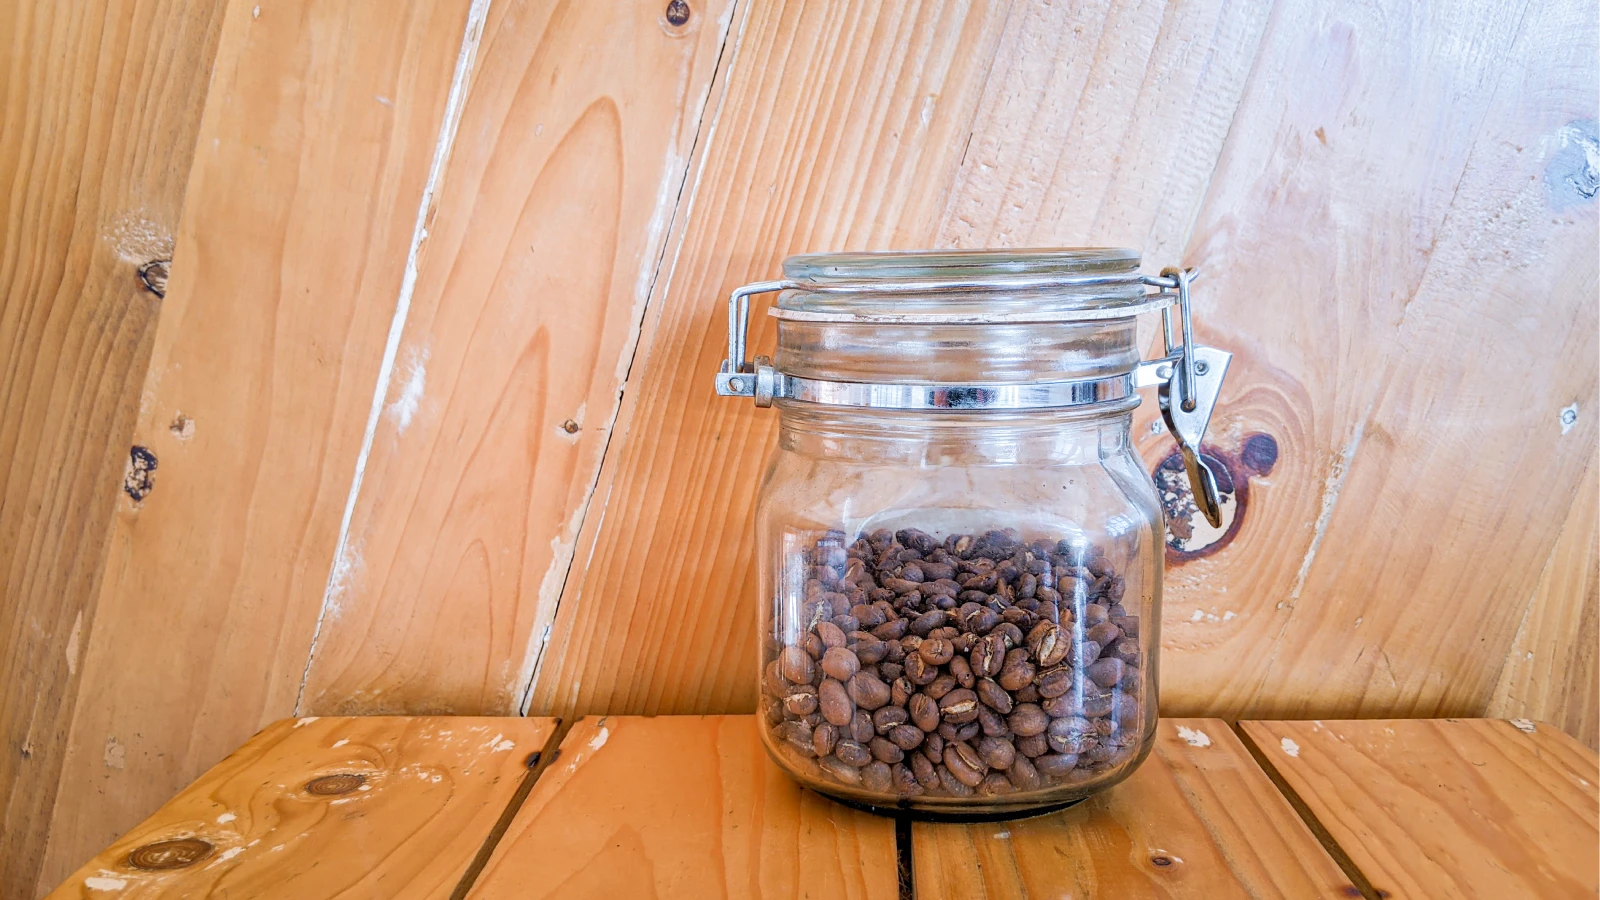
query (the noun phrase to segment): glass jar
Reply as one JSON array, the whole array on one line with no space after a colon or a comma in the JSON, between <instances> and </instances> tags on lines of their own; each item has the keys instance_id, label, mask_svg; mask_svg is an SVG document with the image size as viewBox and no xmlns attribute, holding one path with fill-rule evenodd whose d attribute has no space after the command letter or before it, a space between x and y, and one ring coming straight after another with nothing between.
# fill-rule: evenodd
<instances>
[{"instance_id":1,"label":"glass jar","mask_svg":"<svg viewBox=\"0 0 1600 900\"><path fill-rule=\"evenodd\" d=\"M1057 809L1126 778L1151 749L1156 722L1164 525L1159 497L1129 438L1138 387L1157 386L1169 427L1183 448L1201 512L1216 517L1216 488L1197 451L1230 355L1194 345L1189 336L1188 272L1143 276L1132 250L1076 250L819 254L788 258L783 281L742 286L729 300L730 353L716 379L719 393L778 407L780 435L760 492L757 513L761 646L759 732L771 758L802 784L852 805L931 818L1001 818ZM778 344L775 359L744 360L749 296L777 291ZM1144 362L1137 346L1136 316L1160 309L1166 326L1167 356ZM1183 340L1174 335L1173 300L1182 312Z\"/></svg>"}]
</instances>

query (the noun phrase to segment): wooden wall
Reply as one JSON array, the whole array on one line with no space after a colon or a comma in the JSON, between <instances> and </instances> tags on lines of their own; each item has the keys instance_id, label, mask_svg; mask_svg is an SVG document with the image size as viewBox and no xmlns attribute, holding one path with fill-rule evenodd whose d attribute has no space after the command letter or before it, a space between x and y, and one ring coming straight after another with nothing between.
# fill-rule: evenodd
<instances>
[{"instance_id":1,"label":"wooden wall","mask_svg":"<svg viewBox=\"0 0 1600 900\"><path fill-rule=\"evenodd\" d=\"M711 395L728 289L773 274L787 253L842 248L1122 245L1142 248L1149 266L1198 264L1197 331L1237 354L1208 450L1232 481L1234 526L1171 557L1163 655L1163 711L1226 716L1528 715L1597 743L1597 428L1600 419L1595 8L1584 0L1147 2L694 0L591 3L574 0L94 0L55 15L26 0L0 0L7 217L0 221L0 647L3 819L0 896L31 896L55 881L268 721L291 713L692 713L748 710L754 702L753 499L775 415ZM1148 404L1135 421L1141 452L1154 470L1173 449ZM165 300L144 291L137 265L172 247ZM124 485L130 451L156 468Z\"/></svg>"}]
</instances>

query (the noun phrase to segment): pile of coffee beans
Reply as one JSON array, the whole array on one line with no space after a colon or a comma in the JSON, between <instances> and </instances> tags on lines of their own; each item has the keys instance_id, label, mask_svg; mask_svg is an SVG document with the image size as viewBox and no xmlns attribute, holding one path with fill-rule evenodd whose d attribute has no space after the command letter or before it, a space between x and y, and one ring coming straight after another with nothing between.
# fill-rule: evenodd
<instances>
[{"instance_id":1,"label":"pile of coffee beans","mask_svg":"<svg viewBox=\"0 0 1600 900\"><path fill-rule=\"evenodd\" d=\"M1101 550L1080 540L1023 540L1012 530L935 537L920 529L880 530L848 541L844 532L828 531L787 562L785 583L798 584L804 571L804 596L776 598L779 610L799 610L800 622L777 622L779 634L799 634L792 644L773 638L766 649L761 711L774 743L797 772L887 798L996 796L1093 781L1121 769L1139 750L1145 714L1139 619L1121 606L1127 584Z\"/></svg>"}]
</instances>

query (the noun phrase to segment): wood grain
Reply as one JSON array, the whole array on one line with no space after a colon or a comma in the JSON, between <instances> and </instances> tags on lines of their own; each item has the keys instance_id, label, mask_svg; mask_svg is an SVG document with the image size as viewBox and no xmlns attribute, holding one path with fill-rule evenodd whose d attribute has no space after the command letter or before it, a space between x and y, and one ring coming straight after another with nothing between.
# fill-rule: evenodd
<instances>
[{"instance_id":1,"label":"wood grain","mask_svg":"<svg viewBox=\"0 0 1600 900\"><path fill-rule=\"evenodd\" d=\"M465 25L466 4L256 0L231 3L226 15L167 293L133 438L159 460L153 488L140 502L121 496L93 634L86 634L82 681L42 882L48 888L261 727L294 709L376 378Z\"/></svg>"},{"instance_id":2,"label":"wood grain","mask_svg":"<svg viewBox=\"0 0 1600 900\"><path fill-rule=\"evenodd\" d=\"M1151 757L1126 781L1061 813L1013 822L975 825L914 824L912 833L916 891L919 898L1070 897L1262 898L1347 896L1354 888L1254 761L1225 722L1214 719L1162 719Z\"/></svg>"},{"instance_id":3,"label":"wood grain","mask_svg":"<svg viewBox=\"0 0 1600 900\"><path fill-rule=\"evenodd\" d=\"M1484 1L1443 8L1401 3L1278 3L1186 257L1206 271L1195 315L1199 337L1236 352L1213 428L1214 448L1238 460L1243 442L1258 433L1273 438L1277 466L1249 482L1250 506L1237 539L1210 556L1168 568L1163 710L1228 715L1425 715L1482 710L1595 443L1595 416L1582 417L1564 434L1559 411L1596 393L1596 205L1573 178L1588 178L1575 158L1597 101L1592 74L1596 27L1580 4ZM1170 452L1170 438L1140 430L1151 463Z\"/></svg>"},{"instance_id":4,"label":"wood grain","mask_svg":"<svg viewBox=\"0 0 1600 900\"><path fill-rule=\"evenodd\" d=\"M1600 758L1552 726L1524 723L1522 729L1505 720L1367 720L1306 722L1243 722L1242 730L1378 890L1393 898L1593 897L1600 888Z\"/></svg>"},{"instance_id":5,"label":"wood grain","mask_svg":"<svg viewBox=\"0 0 1600 900\"><path fill-rule=\"evenodd\" d=\"M1486 716L1533 719L1551 722L1593 749L1600 749L1600 672L1596 668L1600 647L1600 520L1600 460L1591 459L1586 475L1580 483L1558 540L1547 561L1506 660Z\"/></svg>"},{"instance_id":6,"label":"wood grain","mask_svg":"<svg viewBox=\"0 0 1600 900\"><path fill-rule=\"evenodd\" d=\"M553 736L557 720L522 718L307 718L282 720L268 727L68 878L50 898L238 897L311 899L341 897L434 898L449 896L528 773L527 760ZM130 864L130 855L160 841L201 841L211 846L195 864L156 871Z\"/></svg>"},{"instance_id":7,"label":"wood grain","mask_svg":"<svg viewBox=\"0 0 1600 900\"><path fill-rule=\"evenodd\" d=\"M753 536L750 527L755 488L776 422L767 412L716 399L709 386L727 340L718 305L740 283L772 276L788 253L814 249L922 245L930 242L944 186L954 177L1007 11L1006 3L754 4L740 33L725 94L713 125L669 270L654 291L630 384L592 502L604 514L587 516L576 558L583 563L568 580L533 684L530 711L572 710L648 713L749 710L754 704L755 625ZM759 309L752 318L754 347L771 346L773 328Z\"/></svg>"},{"instance_id":8,"label":"wood grain","mask_svg":"<svg viewBox=\"0 0 1600 900\"><path fill-rule=\"evenodd\" d=\"M222 0L99 0L71 3L0 2L0 271L0 686L0 897L31 897L67 741L67 728L85 646L93 630L96 595L112 513L130 451L129 440L161 300L140 281L139 267L171 256L221 18Z\"/></svg>"},{"instance_id":9,"label":"wood grain","mask_svg":"<svg viewBox=\"0 0 1600 900\"><path fill-rule=\"evenodd\" d=\"M456 146L436 213L377 432L306 684L306 709L316 712L509 713L520 708L531 676L533 641L552 616L615 412L730 18L731 2L696 3L682 28L666 24L660 0L632 0L628 4L512 0L491 6Z\"/></svg>"},{"instance_id":10,"label":"wood grain","mask_svg":"<svg viewBox=\"0 0 1600 900\"><path fill-rule=\"evenodd\" d=\"M849 809L798 787L765 756L751 717L604 717L582 719L563 740L559 756L540 778L468 896L475 898L530 897L770 897L893 898L897 896L894 822Z\"/></svg>"}]
</instances>

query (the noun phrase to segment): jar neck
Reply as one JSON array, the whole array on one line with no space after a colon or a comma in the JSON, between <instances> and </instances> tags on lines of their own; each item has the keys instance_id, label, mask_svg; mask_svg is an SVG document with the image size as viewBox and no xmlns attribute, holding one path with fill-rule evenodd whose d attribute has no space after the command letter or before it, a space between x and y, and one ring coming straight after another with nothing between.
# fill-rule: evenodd
<instances>
[{"instance_id":1,"label":"jar neck","mask_svg":"<svg viewBox=\"0 0 1600 900\"><path fill-rule=\"evenodd\" d=\"M1086 465L1131 452L1132 410L1125 407L1102 412L1044 410L971 413L936 413L826 407L803 404L780 404L779 450L817 458L930 466L1013 465Z\"/></svg>"}]
</instances>

